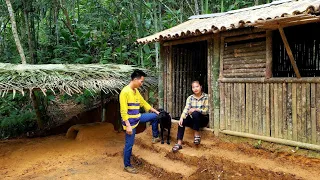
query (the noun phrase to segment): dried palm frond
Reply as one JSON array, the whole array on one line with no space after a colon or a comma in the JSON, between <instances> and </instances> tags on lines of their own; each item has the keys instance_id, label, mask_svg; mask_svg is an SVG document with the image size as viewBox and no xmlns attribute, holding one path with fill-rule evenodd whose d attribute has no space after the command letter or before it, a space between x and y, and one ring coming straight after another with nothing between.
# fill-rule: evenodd
<instances>
[{"instance_id":1,"label":"dried palm frond","mask_svg":"<svg viewBox=\"0 0 320 180\"><path fill-rule=\"evenodd\" d=\"M130 79L130 75L134 69L140 69L144 71L149 75L145 80L145 84L148 86L156 85L156 78L152 75L151 71L133 66L128 65L110 64L47 64L39 65L21 64L15 65L17 64L0 63L0 96L6 95L9 91L13 91L13 97L18 91L24 95L26 90L30 92L35 89L40 90L46 95L46 90L58 90L63 93L70 95L77 93L82 93L82 91L86 89L93 92L102 91L106 93L116 93L128 83Z\"/></svg>"}]
</instances>

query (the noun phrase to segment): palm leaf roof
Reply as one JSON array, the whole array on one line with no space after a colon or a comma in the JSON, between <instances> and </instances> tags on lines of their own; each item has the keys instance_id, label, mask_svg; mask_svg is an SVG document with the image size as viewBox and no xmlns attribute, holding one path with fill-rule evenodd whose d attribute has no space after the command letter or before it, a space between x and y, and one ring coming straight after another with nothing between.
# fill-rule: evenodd
<instances>
[{"instance_id":1,"label":"palm leaf roof","mask_svg":"<svg viewBox=\"0 0 320 180\"><path fill-rule=\"evenodd\" d=\"M133 66L116 64L44 64L40 65L22 64L18 64L0 63L0 94L2 97L12 90L14 97L17 91L24 95L26 90L32 91L33 90L41 90L46 96L46 91L49 90L56 92L53 90L58 90L62 93L66 93L70 95L77 93L82 93L82 91L86 89L93 92L102 91L106 93L117 93L130 81L130 75L134 69L140 69L152 76L148 76L145 80L145 84L148 86L156 85L156 78L152 75L151 71Z\"/></svg>"}]
</instances>

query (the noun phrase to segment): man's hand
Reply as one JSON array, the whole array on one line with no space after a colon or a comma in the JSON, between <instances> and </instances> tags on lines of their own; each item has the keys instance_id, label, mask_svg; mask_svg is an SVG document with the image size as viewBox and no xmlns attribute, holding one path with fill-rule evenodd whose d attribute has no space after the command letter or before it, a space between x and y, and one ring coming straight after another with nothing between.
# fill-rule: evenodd
<instances>
[{"instance_id":1,"label":"man's hand","mask_svg":"<svg viewBox=\"0 0 320 180\"><path fill-rule=\"evenodd\" d=\"M132 127L131 126L127 126L126 128L126 132L128 135L132 135Z\"/></svg>"}]
</instances>

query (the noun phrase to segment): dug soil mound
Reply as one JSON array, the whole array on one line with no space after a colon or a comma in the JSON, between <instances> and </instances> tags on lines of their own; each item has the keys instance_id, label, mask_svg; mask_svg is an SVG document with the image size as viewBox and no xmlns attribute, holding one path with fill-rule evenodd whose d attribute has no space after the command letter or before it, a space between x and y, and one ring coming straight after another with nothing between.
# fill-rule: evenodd
<instances>
[{"instance_id":1,"label":"dug soil mound","mask_svg":"<svg viewBox=\"0 0 320 180\"><path fill-rule=\"evenodd\" d=\"M320 175L320 163L319 159L304 156L291 152L292 148L287 151L276 151L268 149L263 146L258 149L247 142L233 142L225 136L222 140L217 138L210 132L201 131L202 139L200 146L195 146L192 142L193 135L191 129L187 129L182 150L177 153L172 153L171 148L175 142L176 130L176 124L172 129L171 145L156 143L158 144L151 144L151 130L149 126L144 132L137 135L133 152L132 162L139 169L139 174L130 174L123 171L123 165L122 152L124 144L124 133L114 131L113 125L106 123L95 123L97 124L82 125L74 139L69 139L62 135L58 135L47 137L28 139L21 139L0 141L0 179L114 179L217 179L309 179L317 179Z\"/></svg>"}]
</instances>

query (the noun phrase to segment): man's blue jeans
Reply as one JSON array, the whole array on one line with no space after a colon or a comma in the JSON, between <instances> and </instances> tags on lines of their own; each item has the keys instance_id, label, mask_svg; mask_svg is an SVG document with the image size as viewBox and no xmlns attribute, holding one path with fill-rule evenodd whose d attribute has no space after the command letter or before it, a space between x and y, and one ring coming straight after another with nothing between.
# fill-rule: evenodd
<instances>
[{"instance_id":1,"label":"man's blue jeans","mask_svg":"<svg viewBox=\"0 0 320 180\"><path fill-rule=\"evenodd\" d=\"M132 148L134 144L135 136L136 132L136 128L134 128L131 135L128 135L126 132L125 138L124 157L124 167L131 166L130 159L130 158L132 154ZM159 133L158 127L157 114L153 113L142 113L140 119L140 123L151 122L152 127L152 131L153 137L158 137Z\"/></svg>"}]
</instances>

